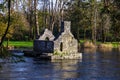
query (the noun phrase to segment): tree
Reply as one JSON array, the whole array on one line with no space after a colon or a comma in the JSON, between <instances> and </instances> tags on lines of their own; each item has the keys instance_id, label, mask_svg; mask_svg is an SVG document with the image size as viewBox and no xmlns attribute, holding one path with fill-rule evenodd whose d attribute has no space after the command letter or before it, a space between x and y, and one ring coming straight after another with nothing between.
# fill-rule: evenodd
<instances>
[{"instance_id":1,"label":"tree","mask_svg":"<svg viewBox=\"0 0 120 80\"><path fill-rule=\"evenodd\" d=\"M0 49L1 48L4 40L8 32L10 25L10 10L11 4L11 0L8 0L8 24L4 34L1 39L0 45Z\"/></svg>"},{"instance_id":2,"label":"tree","mask_svg":"<svg viewBox=\"0 0 120 80\"><path fill-rule=\"evenodd\" d=\"M110 3L111 7L109 7L109 10L111 10L111 22L112 20L111 25L112 25L111 30L112 36L113 34L112 38L114 41L118 41L119 43L120 37L120 26L119 28L120 24L119 26L120 22L120 1L119 0L115 0L112 2L112 6Z\"/></svg>"},{"instance_id":3,"label":"tree","mask_svg":"<svg viewBox=\"0 0 120 80\"><path fill-rule=\"evenodd\" d=\"M35 27L35 32L34 30L35 34L35 39L37 39L40 34L39 33L39 28L38 19L38 15L37 6L38 0L34 0L34 19L35 17L34 21Z\"/></svg>"},{"instance_id":4,"label":"tree","mask_svg":"<svg viewBox=\"0 0 120 80\"><path fill-rule=\"evenodd\" d=\"M74 34L75 36L76 34L78 41L80 37L85 39L87 35L88 40L89 39L92 39L94 43L95 41L96 43L96 38L97 34L96 32L98 24L98 15L99 9L97 7L101 4L99 3L98 3L94 0L93 0L86 2L85 0L85 2L78 0L74 1L73 3L69 3L73 5L68 8L68 13L70 16L69 15L69 20L72 20L73 24L72 22L73 25L71 25L75 28L71 30L75 32L73 32Z\"/></svg>"},{"instance_id":5,"label":"tree","mask_svg":"<svg viewBox=\"0 0 120 80\"><path fill-rule=\"evenodd\" d=\"M83 18L83 15L81 6L81 2L78 0L77 0L73 2L68 2L67 5L68 8L67 8L65 12L64 12L66 16L65 15L65 20L70 20L72 22L71 27L72 25L71 29L73 34L74 34L75 38L77 38L79 41L81 27L81 23Z\"/></svg>"}]
</instances>

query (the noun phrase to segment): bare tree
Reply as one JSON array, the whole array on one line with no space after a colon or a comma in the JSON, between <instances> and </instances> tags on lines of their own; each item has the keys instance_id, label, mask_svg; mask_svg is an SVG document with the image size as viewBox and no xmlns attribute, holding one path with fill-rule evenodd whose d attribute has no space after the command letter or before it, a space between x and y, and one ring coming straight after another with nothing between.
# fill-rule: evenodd
<instances>
[{"instance_id":1,"label":"bare tree","mask_svg":"<svg viewBox=\"0 0 120 80\"><path fill-rule=\"evenodd\" d=\"M34 0L34 17L35 19L34 20L35 24L34 22L35 26L35 38L38 38L39 34L40 36L39 32L39 28L38 19L38 15L37 6L38 0Z\"/></svg>"}]
</instances>

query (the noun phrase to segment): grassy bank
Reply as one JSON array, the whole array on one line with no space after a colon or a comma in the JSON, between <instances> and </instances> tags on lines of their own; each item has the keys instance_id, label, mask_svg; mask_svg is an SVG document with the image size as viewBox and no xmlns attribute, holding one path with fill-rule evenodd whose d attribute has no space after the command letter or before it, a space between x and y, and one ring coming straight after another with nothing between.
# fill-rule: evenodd
<instances>
[{"instance_id":1,"label":"grassy bank","mask_svg":"<svg viewBox=\"0 0 120 80\"><path fill-rule=\"evenodd\" d=\"M110 45L110 44L114 47L112 48L116 48L120 47L120 43L118 42L107 42L103 43L98 41L97 40L96 45L99 45L101 44ZM93 42L90 40L80 40L80 44L82 44L87 41Z\"/></svg>"},{"instance_id":2,"label":"grassy bank","mask_svg":"<svg viewBox=\"0 0 120 80\"><path fill-rule=\"evenodd\" d=\"M14 46L16 48L27 47L30 48L28 47L33 47L33 41L9 41L8 46ZM118 47L120 44L120 43L116 42L105 42L107 43L103 43L107 45L108 43L108 45L111 44L112 44L113 48L118 48ZM80 44L82 44L87 40L80 40ZM102 44L102 42L98 42L98 40L96 43L97 45ZM7 41L4 41L4 45L6 46L7 45Z\"/></svg>"},{"instance_id":3,"label":"grassy bank","mask_svg":"<svg viewBox=\"0 0 120 80\"><path fill-rule=\"evenodd\" d=\"M16 48L27 47L30 48L28 47L33 47L33 41L10 41L8 42L8 46L14 46ZM6 46L7 45L7 41L4 41L4 46Z\"/></svg>"},{"instance_id":4,"label":"grassy bank","mask_svg":"<svg viewBox=\"0 0 120 80\"><path fill-rule=\"evenodd\" d=\"M112 44L113 48L118 48L120 44L117 42L107 42L104 44Z\"/></svg>"}]
</instances>

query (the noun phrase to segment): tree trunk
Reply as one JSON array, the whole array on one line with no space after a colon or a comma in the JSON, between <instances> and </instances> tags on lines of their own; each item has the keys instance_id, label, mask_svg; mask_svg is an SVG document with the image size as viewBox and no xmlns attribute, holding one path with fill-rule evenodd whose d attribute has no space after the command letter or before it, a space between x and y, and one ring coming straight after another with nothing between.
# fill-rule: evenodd
<instances>
[{"instance_id":1,"label":"tree trunk","mask_svg":"<svg viewBox=\"0 0 120 80\"><path fill-rule=\"evenodd\" d=\"M35 38L39 38L37 37L41 34L39 34L39 29L38 18L37 5L38 0L34 0L34 15L35 21L34 19L35 23L34 22L35 26L34 30L35 28Z\"/></svg>"},{"instance_id":2,"label":"tree trunk","mask_svg":"<svg viewBox=\"0 0 120 80\"><path fill-rule=\"evenodd\" d=\"M29 23L30 26L29 31L30 40L33 39L33 29L32 31L33 24L32 15L33 17L32 8L32 0L28 0L28 11L27 15Z\"/></svg>"},{"instance_id":3,"label":"tree trunk","mask_svg":"<svg viewBox=\"0 0 120 80\"><path fill-rule=\"evenodd\" d=\"M97 24L97 8L96 3L95 1L94 10L95 10L94 13L94 42L96 45L96 32L97 28L96 30Z\"/></svg>"},{"instance_id":4,"label":"tree trunk","mask_svg":"<svg viewBox=\"0 0 120 80\"><path fill-rule=\"evenodd\" d=\"M3 42L8 32L10 25L10 10L11 4L11 0L8 0L8 22L7 27L4 34L1 39L0 46L1 48L3 43Z\"/></svg>"},{"instance_id":5,"label":"tree trunk","mask_svg":"<svg viewBox=\"0 0 120 80\"><path fill-rule=\"evenodd\" d=\"M93 1L92 4L93 4L92 9L92 13L91 17L92 15L91 19L92 19L91 21L92 25L91 23L92 29L92 39L93 43L97 44L96 43L96 32L97 20L97 10L96 1Z\"/></svg>"}]
</instances>

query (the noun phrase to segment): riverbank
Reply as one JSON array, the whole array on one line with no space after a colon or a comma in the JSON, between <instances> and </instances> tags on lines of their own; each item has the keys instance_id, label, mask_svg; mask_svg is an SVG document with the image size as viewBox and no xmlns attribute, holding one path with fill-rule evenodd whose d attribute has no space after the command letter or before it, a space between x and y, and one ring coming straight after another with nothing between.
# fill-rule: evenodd
<instances>
[{"instance_id":1,"label":"riverbank","mask_svg":"<svg viewBox=\"0 0 120 80\"><path fill-rule=\"evenodd\" d=\"M120 43L118 42L108 42L102 43L104 42L97 41L95 45L91 40L80 40L80 46L86 48L96 48L94 47L103 48L120 48Z\"/></svg>"},{"instance_id":2,"label":"riverbank","mask_svg":"<svg viewBox=\"0 0 120 80\"><path fill-rule=\"evenodd\" d=\"M96 45L95 45L89 40L80 40L80 44L79 47L90 48L97 48L95 47L104 48L119 48L120 50L120 43L118 42L106 42L104 43L100 42L96 42ZM8 44L8 48L11 49L31 49L29 50L33 49L33 41L9 41ZM7 41L5 41L4 44L4 46L7 46Z\"/></svg>"}]
</instances>

